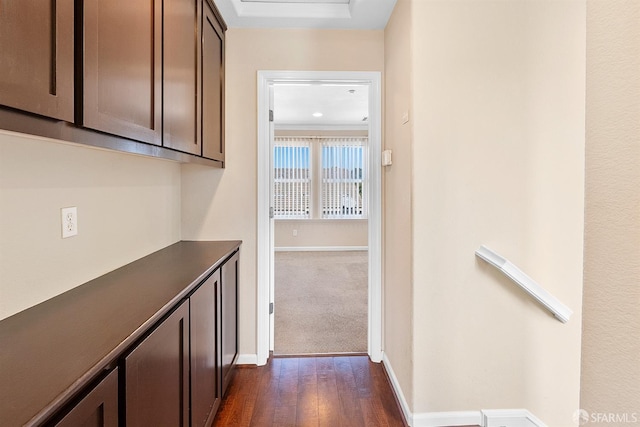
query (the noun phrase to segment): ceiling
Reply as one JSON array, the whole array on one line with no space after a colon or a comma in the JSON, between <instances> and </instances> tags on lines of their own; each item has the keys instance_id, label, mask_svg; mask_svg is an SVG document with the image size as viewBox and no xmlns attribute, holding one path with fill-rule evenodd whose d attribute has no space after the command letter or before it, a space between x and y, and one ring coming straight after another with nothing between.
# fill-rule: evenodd
<instances>
[{"instance_id":1,"label":"ceiling","mask_svg":"<svg viewBox=\"0 0 640 427\"><path fill-rule=\"evenodd\" d=\"M397 0L214 0L228 27L233 28L312 28L335 29L384 29Z\"/></svg>"},{"instance_id":2,"label":"ceiling","mask_svg":"<svg viewBox=\"0 0 640 427\"><path fill-rule=\"evenodd\" d=\"M233 28L309 28L332 29L384 29L395 5L396 0L214 0L228 27ZM368 87L350 84L306 83L276 84L274 92L274 121L277 126L289 128L315 126L325 127L330 126L345 128L366 128L368 123L362 119L368 116ZM322 117L314 117L312 113L322 113Z\"/></svg>"},{"instance_id":3,"label":"ceiling","mask_svg":"<svg viewBox=\"0 0 640 427\"><path fill-rule=\"evenodd\" d=\"M368 86L363 85L332 83L285 83L274 85L274 122L277 128L316 127L334 127L356 129L361 127L366 128L368 123L365 119L368 115Z\"/></svg>"}]
</instances>

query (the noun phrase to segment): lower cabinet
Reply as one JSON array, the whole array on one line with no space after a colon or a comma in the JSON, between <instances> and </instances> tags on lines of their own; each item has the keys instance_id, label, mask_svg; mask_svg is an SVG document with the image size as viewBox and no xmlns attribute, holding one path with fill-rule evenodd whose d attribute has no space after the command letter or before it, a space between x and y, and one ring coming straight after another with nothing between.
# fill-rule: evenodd
<instances>
[{"instance_id":1,"label":"lower cabinet","mask_svg":"<svg viewBox=\"0 0 640 427\"><path fill-rule=\"evenodd\" d=\"M218 270L211 275L189 298L191 327L191 423L193 427L210 426L221 399L220 344L218 339L219 335L218 329L220 324L216 314L220 312L220 271Z\"/></svg>"},{"instance_id":2,"label":"lower cabinet","mask_svg":"<svg viewBox=\"0 0 640 427\"><path fill-rule=\"evenodd\" d=\"M237 318L238 314L237 309L238 289L237 285L239 261L239 253L237 252L221 267L222 275L222 289L221 325L222 357L222 394L225 393L232 377L232 370L237 360L238 353L237 330Z\"/></svg>"},{"instance_id":3,"label":"lower cabinet","mask_svg":"<svg viewBox=\"0 0 640 427\"><path fill-rule=\"evenodd\" d=\"M60 421L45 424L60 427L115 427L124 425L131 427L165 426L170 427L210 427L232 376L232 372L238 356L237 329L237 287L239 255L238 250L201 283L166 316L152 327L143 339L126 350L118 359L117 367L113 370L64 415L57 415L52 419Z\"/></svg>"},{"instance_id":4,"label":"lower cabinet","mask_svg":"<svg viewBox=\"0 0 640 427\"><path fill-rule=\"evenodd\" d=\"M112 371L91 390L67 415L54 425L58 427L118 427L118 370L117 368Z\"/></svg>"},{"instance_id":5,"label":"lower cabinet","mask_svg":"<svg viewBox=\"0 0 640 427\"><path fill-rule=\"evenodd\" d=\"M189 304L184 300L177 309L158 325L156 329L124 358L125 376L125 409L126 427L171 426L189 426Z\"/></svg>"}]
</instances>

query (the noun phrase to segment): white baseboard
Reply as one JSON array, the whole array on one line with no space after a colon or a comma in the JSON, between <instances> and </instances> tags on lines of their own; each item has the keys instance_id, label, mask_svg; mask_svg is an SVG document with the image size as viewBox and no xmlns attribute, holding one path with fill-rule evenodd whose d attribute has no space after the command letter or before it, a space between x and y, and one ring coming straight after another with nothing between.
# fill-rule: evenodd
<instances>
[{"instance_id":1,"label":"white baseboard","mask_svg":"<svg viewBox=\"0 0 640 427\"><path fill-rule=\"evenodd\" d=\"M239 365L257 365L257 354L240 354L239 353L238 358L236 363Z\"/></svg>"},{"instance_id":2,"label":"white baseboard","mask_svg":"<svg viewBox=\"0 0 640 427\"><path fill-rule=\"evenodd\" d=\"M483 418L483 427L548 427L543 422L528 411L524 409L515 409L511 410L482 410Z\"/></svg>"},{"instance_id":3,"label":"white baseboard","mask_svg":"<svg viewBox=\"0 0 640 427\"><path fill-rule=\"evenodd\" d=\"M367 251L369 246L319 246L317 247L275 247L273 251L280 252L284 252L307 251Z\"/></svg>"},{"instance_id":4,"label":"white baseboard","mask_svg":"<svg viewBox=\"0 0 640 427\"><path fill-rule=\"evenodd\" d=\"M404 416L409 426L413 426L412 415L409 406L403 393L393 369L389 360L384 352L382 354L382 362L391 382L391 385L399 402Z\"/></svg>"},{"instance_id":5,"label":"white baseboard","mask_svg":"<svg viewBox=\"0 0 640 427\"><path fill-rule=\"evenodd\" d=\"M437 412L413 414L411 427L446 427L476 425L483 427L548 427L541 420L525 409L509 409L505 410L493 410L471 411L447 412Z\"/></svg>"},{"instance_id":6,"label":"white baseboard","mask_svg":"<svg viewBox=\"0 0 640 427\"><path fill-rule=\"evenodd\" d=\"M391 385L400 404L405 419L410 427L449 427L475 425L483 427L548 427L544 423L530 412L524 409L490 410L417 413L413 414L407 402L391 364L385 352L382 352L382 362L391 382Z\"/></svg>"},{"instance_id":7,"label":"white baseboard","mask_svg":"<svg viewBox=\"0 0 640 427\"><path fill-rule=\"evenodd\" d=\"M458 411L454 412L434 412L414 414L412 427L448 427L459 426L478 425L482 426L482 415L481 411Z\"/></svg>"}]
</instances>

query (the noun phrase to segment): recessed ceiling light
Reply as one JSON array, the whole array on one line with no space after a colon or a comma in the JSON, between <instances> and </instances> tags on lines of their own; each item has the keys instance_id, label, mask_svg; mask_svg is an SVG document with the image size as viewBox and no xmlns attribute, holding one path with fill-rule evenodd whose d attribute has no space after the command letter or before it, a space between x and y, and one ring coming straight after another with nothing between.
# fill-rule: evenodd
<instances>
[{"instance_id":1,"label":"recessed ceiling light","mask_svg":"<svg viewBox=\"0 0 640 427\"><path fill-rule=\"evenodd\" d=\"M347 91L351 94L353 94L357 91L355 89L351 89Z\"/></svg>"},{"instance_id":2,"label":"recessed ceiling light","mask_svg":"<svg viewBox=\"0 0 640 427\"><path fill-rule=\"evenodd\" d=\"M320 112L316 112L312 114L313 117L317 117L318 118L323 116L323 113Z\"/></svg>"}]
</instances>

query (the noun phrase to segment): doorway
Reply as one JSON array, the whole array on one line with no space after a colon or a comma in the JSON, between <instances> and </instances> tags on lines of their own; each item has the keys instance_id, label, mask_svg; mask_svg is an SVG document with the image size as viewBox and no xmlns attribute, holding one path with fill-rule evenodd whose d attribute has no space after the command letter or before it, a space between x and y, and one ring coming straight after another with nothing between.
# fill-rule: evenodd
<instances>
[{"instance_id":1,"label":"doorway","mask_svg":"<svg viewBox=\"0 0 640 427\"><path fill-rule=\"evenodd\" d=\"M369 148L367 152L367 161L369 165L368 188L365 195L368 201L367 235L368 239L367 266L367 331L367 352L374 363L382 360L381 344L382 340L381 273L381 173L380 162L381 140L381 76L379 72L306 72L284 71L260 71L258 76L258 263L257 326L257 362L259 366L266 363L274 344L274 318L272 309L274 300L274 221L272 213L272 197L270 184L273 177L273 153L272 144L275 130L269 112L273 107L273 88L275 84L306 84L341 85L354 84L364 86L368 91L368 106L367 127Z\"/></svg>"},{"instance_id":2,"label":"doorway","mask_svg":"<svg viewBox=\"0 0 640 427\"><path fill-rule=\"evenodd\" d=\"M367 337L368 331L367 314L367 251L326 250L322 251L275 251L275 267L274 356L289 356L331 354L363 354L367 352Z\"/></svg>"}]
</instances>

